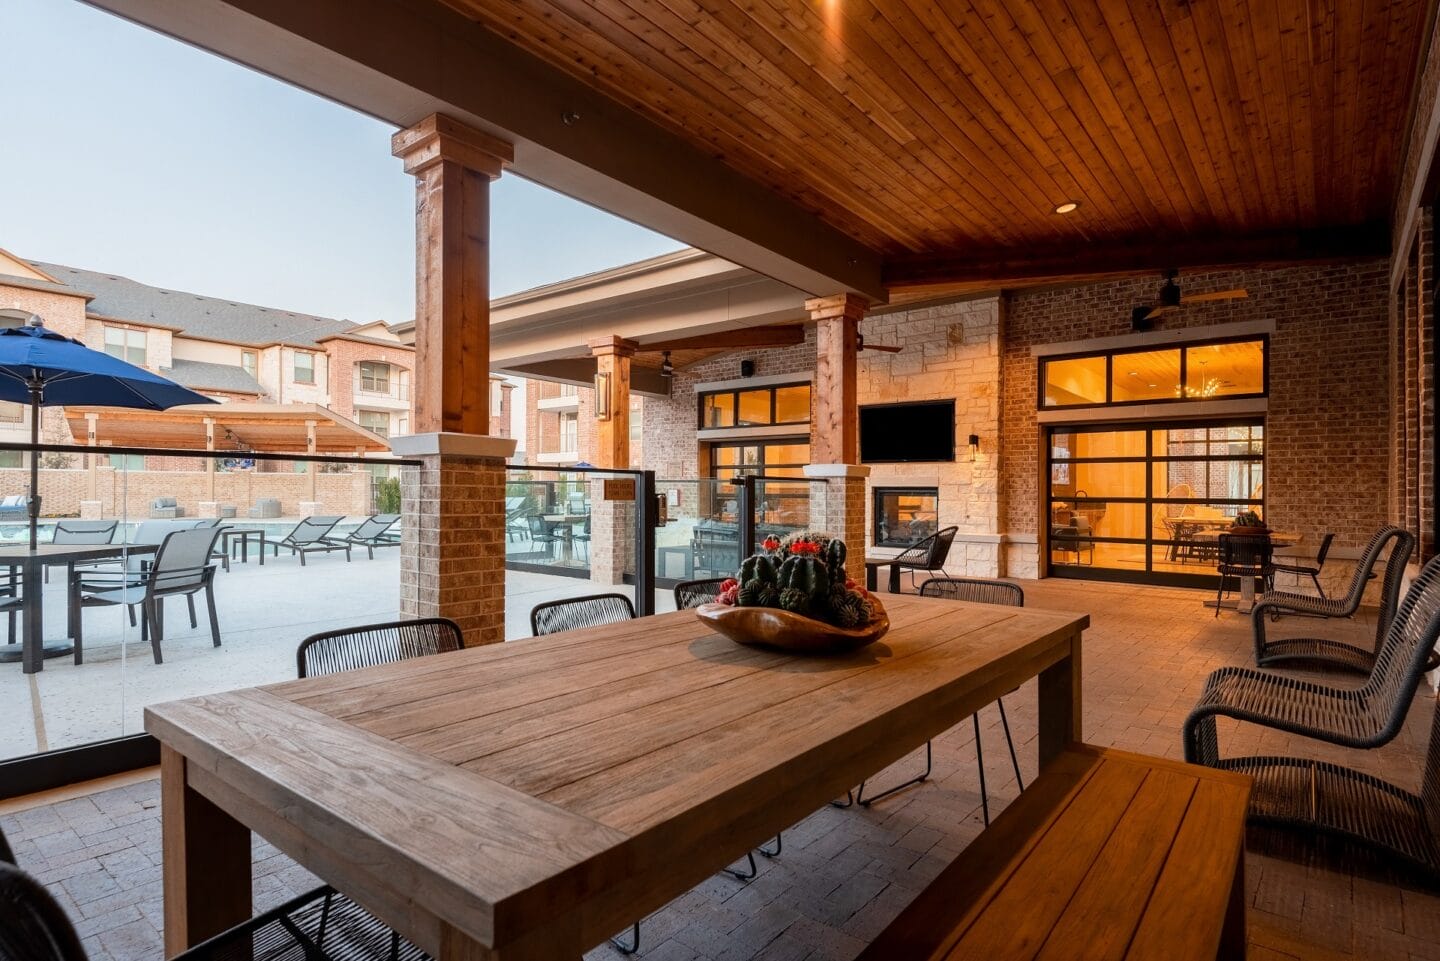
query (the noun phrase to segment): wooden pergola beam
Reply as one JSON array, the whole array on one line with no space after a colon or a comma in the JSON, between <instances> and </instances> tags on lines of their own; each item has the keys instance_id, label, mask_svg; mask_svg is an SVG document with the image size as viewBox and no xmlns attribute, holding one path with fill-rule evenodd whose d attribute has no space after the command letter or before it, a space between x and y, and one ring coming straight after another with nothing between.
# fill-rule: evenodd
<instances>
[{"instance_id":1,"label":"wooden pergola beam","mask_svg":"<svg viewBox=\"0 0 1440 961\"><path fill-rule=\"evenodd\" d=\"M712 349L726 349L780 347L798 345L804 341L805 331L801 325L768 325L728 330L708 334L642 344L637 347L638 352L655 352Z\"/></svg>"}]
</instances>

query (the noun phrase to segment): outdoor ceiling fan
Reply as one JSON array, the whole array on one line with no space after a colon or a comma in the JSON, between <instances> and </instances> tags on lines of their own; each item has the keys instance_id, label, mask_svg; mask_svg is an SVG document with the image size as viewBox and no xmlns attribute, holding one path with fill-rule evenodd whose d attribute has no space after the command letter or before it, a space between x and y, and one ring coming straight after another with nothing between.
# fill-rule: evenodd
<instances>
[{"instance_id":1,"label":"outdoor ceiling fan","mask_svg":"<svg viewBox=\"0 0 1440 961\"><path fill-rule=\"evenodd\" d=\"M1248 297L1248 291L1242 288L1183 296L1177 280L1178 271L1173 269L1164 272L1165 282L1158 290L1158 305L1138 305L1131 310L1132 329L1138 332L1152 329L1157 319L1186 305L1198 303L1244 298Z\"/></svg>"},{"instance_id":2,"label":"outdoor ceiling fan","mask_svg":"<svg viewBox=\"0 0 1440 961\"><path fill-rule=\"evenodd\" d=\"M901 346L895 345L871 344L866 343L863 334L857 333L857 351L874 350L892 353L900 353L903 349Z\"/></svg>"},{"instance_id":3,"label":"outdoor ceiling fan","mask_svg":"<svg viewBox=\"0 0 1440 961\"><path fill-rule=\"evenodd\" d=\"M675 367L671 355L676 352L689 351L732 351L741 349L795 346L803 342L805 335L804 328L796 323L742 328L639 345L636 353L662 354L660 376L673 377ZM897 354L903 349L898 346L865 343L863 335L858 335L857 350L877 350Z\"/></svg>"}]
</instances>

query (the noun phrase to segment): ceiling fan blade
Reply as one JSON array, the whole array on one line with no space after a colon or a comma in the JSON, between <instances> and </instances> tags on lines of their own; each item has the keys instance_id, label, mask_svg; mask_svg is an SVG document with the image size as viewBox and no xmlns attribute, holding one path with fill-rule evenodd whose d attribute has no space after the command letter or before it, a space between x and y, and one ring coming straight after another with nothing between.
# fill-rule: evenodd
<instances>
[{"instance_id":1,"label":"ceiling fan blade","mask_svg":"<svg viewBox=\"0 0 1440 961\"><path fill-rule=\"evenodd\" d=\"M891 353L899 353L904 349L900 346L886 345L878 344L862 343L858 346L860 350L876 350Z\"/></svg>"},{"instance_id":2,"label":"ceiling fan blade","mask_svg":"<svg viewBox=\"0 0 1440 961\"><path fill-rule=\"evenodd\" d=\"M1235 299L1248 298L1248 291L1244 289L1229 290L1187 295L1182 296L1181 301L1184 304L1208 302Z\"/></svg>"}]
</instances>

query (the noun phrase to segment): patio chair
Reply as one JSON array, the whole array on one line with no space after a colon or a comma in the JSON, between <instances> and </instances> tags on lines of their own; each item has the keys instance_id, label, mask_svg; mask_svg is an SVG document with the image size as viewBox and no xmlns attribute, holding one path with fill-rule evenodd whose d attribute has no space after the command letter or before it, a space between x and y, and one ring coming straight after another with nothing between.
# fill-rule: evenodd
<instances>
[{"instance_id":1,"label":"patio chair","mask_svg":"<svg viewBox=\"0 0 1440 961\"><path fill-rule=\"evenodd\" d=\"M587 512L578 532L571 527L571 539L577 545L584 545L583 559L588 559L589 545L592 534L592 515Z\"/></svg>"},{"instance_id":2,"label":"patio chair","mask_svg":"<svg viewBox=\"0 0 1440 961\"><path fill-rule=\"evenodd\" d=\"M530 512L525 503L526 498L507 498L506 519L506 530L507 540L514 541L521 541L527 539L530 535L530 530L526 518Z\"/></svg>"},{"instance_id":3,"label":"patio chair","mask_svg":"<svg viewBox=\"0 0 1440 961\"><path fill-rule=\"evenodd\" d=\"M1294 757L1252 757L1227 759L1216 766L1254 777L1248 820L1259 823L1333 835L1376 849L1390 859L1396 859L1440 881L1440 700L1435 701L1419 794L1363 772L1332 763Z\"/></svg>"},{"instance_id":4,"label":"patio chair","mask_svg":"<svg viewBox=\"0 0 1440 961\"><path fill-rule=\"evenodd\" d=\"M177 499L171 495L164 497L158 497L152 500L150 511L150 517L155 518L173 519L184 516L184 509L178 505Z\"/></svg>"},{"instance_id":5,"label":"patio chair","mask_svg":"<svg viewBox=\"0 0 1440 961\"><path fill-rule=\"evenodd\" d=\"M0 610L7 614L8 626L7 633L8 639L7 643L12 645L17 643L17 615L23 611L23 597L19 588L19 568L10 566L4 575L0 575Z\"/></svg>"},{"instance_id":6,"label":"patio chair","mask_svg":"<svg viewBox=\"0 0 1440 961\"><path fill-rule=\"evenodd\" d=\"M1335 533L1325 533L1316 555L1315 565L1281 563L1274 563L1273 568L1276 573L1290 573L1299 576L1308 576L1312 581L1318 595L1322 600L1327 596L1319 579L1319 575L1325 564L1330 548L1335 537Z\"/></svg>"},{"instance_id":7,"label":"patio chair","mask_svg":"<svg viewBox=\"0 0 1440 961\"><path fill-rule=\"evenodd\" d=\"M920 595L957 601L1023 607L1024 602L1023 588L1005 581L975 578L928 578L919 588ZM864 797L866 782L862 781L852 798L848 793L845 804L835 803L840 807L849 807L852 802L866 807L905 788L926 781L932 773L932 743L928 740L925 745L926 761L923 773L868 798ZM972 714L984 825L990 824L980 728L977 713ZM1024 784L1002 699L998 697L996 701L1018 785L1023 792Z\"/></svg>"},{"instance_id":8,"label":"patio chair","mask_svg":"<svg viewBox=\"0 0 1440 961\"><path fill-rule=\"evenodd\" d=\"M373 624L314 634L302 641L297 650L297 677L303 678L396 662L402 660L465 649L463 633L456 623L446 618L425 618Z\"/></svg>"},{"instance_id":9,"label":"patio chair","mask_svg":"<svg viewBox=\"0 0 1440 961\"><path fill-rule=\"evenodd\" d=\"M1186 761L1222 767L1214 718L1227 717L1351 748L1373 748L1388 743L1399 732L1420 680L1427 658L1440 636L1440 557L1429 562L1410 588L1388 630L1369 678L1360 688L1339 688L1246 667L1223 667L1210 674L1200 700L1185 721L1182 733ZM1250 758L1251 765L1264 766L1265 758Z\"/></svg>"},{"instance_id":10,"label":"patio chair","mask_svg":"<svg viewBox=\"0 0 1440 961\"><path fill-rule=\"evenodd\" d=\"M118 520L85 520L63 519L57 521L52 538L53 544L84 545L98 545L110 543L118 526ZM49 583L50 568L47 564L44 569L43 579L45 583ZM67 584L69 572L76 566L71 564L67 566Z\"/></svg>"},{"instance_id":11,"label":"patio chair","mask_svg":"<svg viewBox=\"0 0 1440 961\"><path fill-rule=\"evenodd\" d=\"M1407 564L1415 545L1415 536L1402 529L1388 525L1375 533L1357 561L1349 589L1343 597L1329 598L1275 591L1267 592L1260 597L1251 614L1257 667L1281 666L1291 661L1318 662L1367 675L1373 671L1377 654L1394 617ZM1307 637L1267 638L1267 622L1282 613L1301 614L1326 618L1350 618L1360 609L1368 583L1388 546L1389 552L1376 615L1375 644L1369 649L1334 639Z\"/></svg>"},{"instance_id":12,"label":"patio chair","mask_svg":"<svg viewBox=\"0 0 1440 961\"><path fill-rule=\"evenodd\" d=\"M729 578L711 578L682 581L674 587L674 599L677 610L693 609L703 604L714 602L720 591L720 586Z\"/></svg>"},{"instance_id":13,"label":"patio chair","mask_svg":"<svg viewBox=\"0 0 1440 961\"><path fill-rule=\"evenodd\" d=\"M298 957L310 961L365 961L384 958L394 961L428 961L427 956L349 899L327 886L301 895L174 956L182 961L233 961L242 957L251 961L289 961ZM85 950L70 919L43 884L15 864L4 838L0 833L0 957L8 961L87 961Z\"/></svg>"},{"instance_id":14,"label":"patio chair","mask_svg":"<svg viewBox=\"0 0 1440 961\"><path fill-rule=\"evenodd\" d=\"M7 519L28 519L28 502L26 496L21 493L0 498L0 520Z\"/></svg>"},{"instance_id":15,"label":"patio chair","mask_svg":"<svg viewBox=\"0 0 1440 961\"><path fill-rule=\"evenodd\" d=\"M286 548L299 555L302 567L306 564L306 555L311 552L324 553L343 550L348 564L351 560L351 545L346 542L339 542L329 539L330 533L339 522L343 520L343 516L312 516L301 521L281 539L272 542L277 558L281 547Z\"/></svg>"},{"instance_id":16,"label":"patio chair","mask_svg":"<svg viewBox=\"0 0 1440 961\"><path fill-rule=\"evenodd\" d=\"M222 646L213 588L215 568L210 561L221 531L213 525L174 531L166 536L148 569L138 573L127 569L78 571L73 576L70 592L71 614L77 663L81 659L83 608L124 605L133 614L135 607L140 607L141 641L150 641L156 665L163 663L161 645L164 633L164 599L173 596L185 596L192 629L198 627L194 596L202 591L205 595L213 646Z\"/></svg>"},{"instance_id":17,"label":"patio chair","mask_svg":"<svg viewBox=\"0 0 1440 961\"><path fill-rule=\"evenodd\" d=\"M1081 558L1087 551L1089 555L1089 564L1093 565L1095 548L1089 520L1079 515L1072 515L1068 525L1053 528L1051 534L1051 546L1053 550L1074 555L1076 565L1088 563Z\"/></svg>"},{"instance_id":18,"label":"patio chair","mask_svg":"<svg viewBox=\"0 0 1440 961\"><path fill-rule=\"evenodd\" d=\"M1268 535L1256 535L1225 533L1218 537L1218 547L1219 559L1216 567L1220 577L1217 593L1214 616L1218 618L1228 579L1235 579L1239 583L1243 578L1258 579L1268 588L1273 579L1273 543Z\"/></svg>"},{"instance_id":19,"label":"patio chair","mask_svg":"<svg viewBox=\"0 0 1440 961\"><path fill-rule=\"evenodd\" d=\"M916 587L916 574L922 571L931 576L945 574L944 567L955 537L958 532L958 527L952 526L940 530L918 542L895 558L891 563L900 567L902 571L909 571L912 589Z\"/></svg>"},{"instance_id":20,"label":"patio chair","mask_svg":"<svg viewBox=\"0 0 1440 961\"><path fill-rule=\"evenodd\" d=\"M346 547L364 547L367 551L368 558L373 560L375 547L399 546L399 541L389 532L399 522L401 514L373 514L354 529L339 537L324 537L325 542Z\"/></svg>"}]
</instances>

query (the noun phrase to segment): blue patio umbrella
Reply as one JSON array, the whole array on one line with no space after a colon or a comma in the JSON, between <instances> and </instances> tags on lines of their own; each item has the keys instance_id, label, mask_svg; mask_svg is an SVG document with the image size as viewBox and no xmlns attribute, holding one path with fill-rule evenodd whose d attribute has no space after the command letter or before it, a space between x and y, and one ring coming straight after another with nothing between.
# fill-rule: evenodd
<instances>
[{"instance_id":1,"label":"blue patio umbrella","mask_svg":"<svg viewBox=\"0 0 1440 961\"><path fill-rule=\"evenodd\" d=\"M38 317L33 316L27 325L0 329L0 400L31 405L31 443L38 446L40 410L43 406L103 406L159 410L185 404L215 403L214 400L134 365L87 347L81 342L45 328ZM30 460L30 548L35 550L41 498L38 489L38 458L33 451Z\"/></svg>"}]
</instances>

